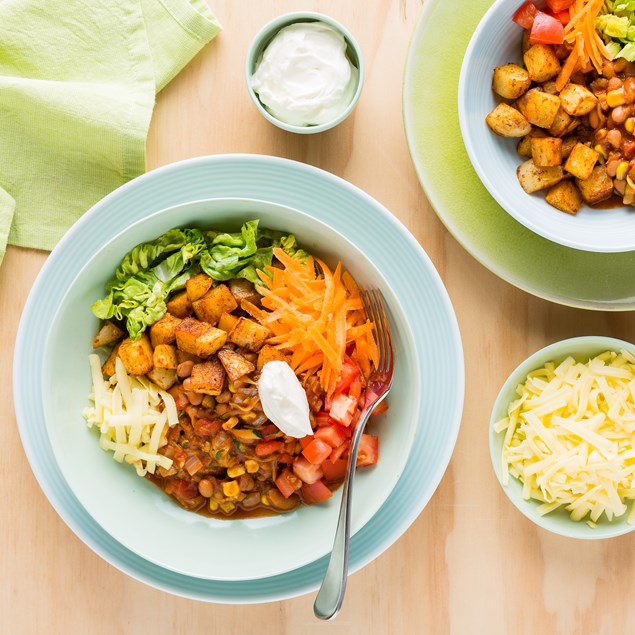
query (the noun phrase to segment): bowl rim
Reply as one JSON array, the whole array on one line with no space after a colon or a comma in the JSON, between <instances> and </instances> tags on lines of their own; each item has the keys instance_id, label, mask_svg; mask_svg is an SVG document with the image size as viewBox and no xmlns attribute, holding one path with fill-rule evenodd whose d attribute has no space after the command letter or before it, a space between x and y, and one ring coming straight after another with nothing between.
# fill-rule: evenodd
<instances>
[{"instance_id":1,"label":"bowl rim","mask_svg":"<svg viewBox=\"0 0 635 635\"><path fill-rule=\"evenodd\" d=\"M286 131L301 134L315 134L326 131L336 126L347 118L356 106L363 88L365 71L362 51L358 42L349 30L339 21L327 15L318 12L306 11L296 11L283 14L271 20L262 27L253 38L248 49L245 62L245 77L248 94L259 111L269 122ZM358 76L356 90L347 108L335 118L322 124L311 126L301 126L287 123L274 116L266 109L253 89L251 82L251 77L255 69L257 57L281 29L292 24L302 22L323 22L337 31L344 37L348 49L353 51L357 59Z\"/></svg>"},{"instance_id":2,"label":"bowl rim","mask_svg":"<svg viewBox=\"0 0 635 635\"><path fill-rule=\"evenodd\" d=\"M508 397L530 372L539 368L549 361L559 361L570 355L574 357L580 349L585 347L600 353L609 350L617 352L623 348L635 355L635 344L621 339L608 336L598 336L588 335L574 337L552 342L533 353L514 368L504 382L493 405L488 426L489 446L491 465L501 489L517 510L541 529L569 538L585 540L595 540L615 537L635 531L635 523L629 525L626 521L627 513L610 523L606 521L592 529L583 521L576 522L569 519L570 525L556 521L554 516L549 514L541 516L535 511L539 503L533 499L526 500L509 486L503 483L500 452L502 447L502 434L494 431L494 424L507 414L507 407L510 402ZM582 528L578 535L572 530ZM510 483L518 480L510 476ZM566 531L570 527L572 531Z\"/></svg>"},{"instance_id":3,"label":"bowl rim","mask_svg":"<svg viewBox=\"0 0 635 635\"><path fill-rule=\"evenodd\" d=\"M496 0L483 16L471 36L463 58L459 75L457 101L459 124L464 145L473 168L488 192L503 209L518 222L534 233L546 239L569 248L596 253L620 253L635 251L635 237L631 243L616 246L609 243L598 245L586 239L570 238L566 232L555 232L534 222L522 213L523 205L516 203L500 192L485 166L486 157L481 158L471 131L471 127L468 123L468 102L470 93L469 86L471 75L468 71L468 67L473 64L474 52L494 15L501 11L501 7L512 3L512 0ZM625 209L630 211L629 206L618 206L614 209ZM532 196L521 190L517 195ZM520 0L513 0L520 7ZM543 1L536 3L543 6Z\"/></svg>"}]
</instances>

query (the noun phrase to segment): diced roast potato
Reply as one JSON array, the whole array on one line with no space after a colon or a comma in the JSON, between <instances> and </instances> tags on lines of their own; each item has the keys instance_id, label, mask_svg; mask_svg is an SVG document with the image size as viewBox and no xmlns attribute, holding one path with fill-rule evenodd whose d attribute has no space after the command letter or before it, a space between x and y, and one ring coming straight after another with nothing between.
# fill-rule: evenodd
<instances>
[{"instance_id":1,"label":"diced roast potato","mask_svg":"<svg viewBox=\"0 0 635 635\"><path fill-rule=\"evenodd\" d=\"M555 80L552 80L545 82L542 84L542 88L544 92L551 94L557 95L559 92L556 85L556 81Z\"/></svg>"},{"instance_id":2,"label":"diced roast potato","mask_svg":"<svg viewBox=\"0 0 635 635\"><path fill-rule=\"evenodd\" d=\"M574 136L570 136L572 137L567 137L563 139L562 150L562 156L565 160L570 154L572 150L578 142L577 138Z\"/></svg>"},{"instance_id":3,"label":"diced roast potato","mask_svg":"<svg viewBox=\"0 0 635 635\"><path fill-rule=\"evenodd\" d=\"M113 348L110 353L108 357L102 366L102 373L109 378L115 375L116 369L116 359L118 356L118 351L121 344L117 343Z\"/></svg>"},{"instance_id":4,"label":"diced roast potato","mask_svg":"<svg viewBox=\"0 0 635 635\"><path fill-rule=\"evenodd\" d=\"M549 135L556 137L561 137L572 132L580 123L580 119L573 118L564 111L562 107L560 107L552 124L549 130Z\"/></svg>"},{"instance_id":5,"label":"diced roast potato","mask_svg":"<svg viewBox=\"0 0 635 635\"><path fill-rule=\"evenodd\" d=\"M189 300L186 289L175 294L166 304L168 312L177 317L182 319L192 315L192 304Z\"/></svg>"},{"instance_id":6,"label":"diced roast potato","mask_svg":"<svg viewBox=\"0 0 635 635\"><path fill-rule=\"evenodd\" d=\"M175 369L167 369L154 367L154 368L146 374L148 378L162 389L167 391L170 387L176 383L177 379L177 375Z\"/></svg>"},{"instance_id":7,"label":"diced roast potato","mask_svg":"<svg viewBox=\"0 0 635 635\"><path fill-rule=\"evenodd\" d=\"M153 367L153 353L151 344L148 336L144 333L139 340L133 341L129 338L124 339L121 344L118 351L118 355L122 361L127 372L132 375L146 375Z\"/></svg>"},{"instance_id":8,"label":"diced roast potato","mask_svg":"<svg viewBox=\"0 0 635 635\"><path fill-rule=\"evenodd\" d=\"M159 344L154 348L153 357L153 364L155 368L166 369L177 369L178 363L176 353L176 347L170 344Z\"/></svg>"},{"instance_id":9,"label":"diced roast potato","mask_svg":"<svg viewBox=\"0 0 635 635\"><path fill-rule=\"evenodd\" d=\"M578 84L568 83L560 93L560 100L564 111L568 114L574 117L579 117L588 114L596 107L598 100L596 96L584 86Z\"/></svg>"},{"instance_id":10,"label":"diced roast potato","mask_svg":"<svg viewBox=\"0 0 635 635\"><path fill-rule=\"evenodd\" d=\"M262 370L263 366L270 361L287 361L286 356L280 351L274 347L266 343L261 349L258 355L257 362L257 369L259 373Z\"/></svg>"},{"instance_id":11,"label":"diced roast potato","mask_svg":"<svg viewBox=\"0 0 635 635\"><path fill-rule=\"evenodd\" d=\"M561 66L560 62L553 49L550 45L537 43L531 46L523 55L523 59L531 81L542 83L555 77L560 72Z\"/></svg>"},{"instance_id":12,"label":"diced roast potato","mask_svg":"<svg viewBox=\"0 0 635 635\"><path fill-rule=\"evenodd\" d=\"M526 136L531 130L531 126L525 117L519 111L504 103L500 103L487 115L486 122L493 132L501 136L509 138Z\"/></svg>"},{"instance_id":13,"label":"diced roast potato","mask_svg":"<svg viewBox=\"0 0 635 635\"><path fill-rule=\"evenodd\" d=\"M598 152L579 142L573 148L564 165L564 169L578 179L583 180L587 179L591 174L595 165L599 158Z\"/></svg>"},{"instance_id":14,"label":"diced roast potato","mask_svg":"<svg viewBox=\"0 0 635 635\"><path fill-rule=\"evenodd\" d=\"M607 173L606 168L602 165L598 165L593 168L591 175L586 180L576 180L577 185L584 201L590 205L598 203L609 198L613 192L613 180Z\"/></svg>"},{"instance_id":15,"label":"diced roast potato","mask_svg":"<svg viewBox=\"0 0 635 635\"><path fill-rule=\"evenodd\" d=\"M207 292L203 297L193 302L194 311L199 319L199 320L215 326L223 313L231 313L239 306L226 284L218 284Z\"/></svg>"},{"instance_id":16,"label":"diced roast potato","mask_svg":"<svg viewBox=\"0 0 635 635\"><path fill-rule=\"evenodd\" d=\"M539 167L548 167L562 165L562 139L553 137L545 137L543 138L532 138L531 142L532 158L535 165Z\"/></svg>"},{"instance_id":17,"label":"diced roast potato","mask_svg":"<svg viewBox=\"0 0 635 635\"><path fill-rule=\"evenodd\" d=\"M547 136L547 133L543 128L533 127L531 132L526 136L521 139L518 143L517 148L518 153L522 156L529 158L532 156L531 143L532 138L543 138Z\"/></svg>"},{"instance_id":18,"label":"diced roast potato","mask_svg":"<svg viewBox=\"0 0 635 635\"><path fill-rule=\"evenodd\" d=\"M190 378L191 387L193 391L214 396L221 394L224 384L226 372L218 358L214 357L211 360L196 364L194 364Z\"/></svg>"},{"instance_id":19,"label":"diced roast potato","mask_svg":"<svg viewBox=\"0 0 635 635\"><path fill-rule=\"evenodd\" d=\"M531 84L531 80L528 71L515 64L506 64L506 65L495 68L493 75L492 87L495 92L504 98L513 100L517 99L525 93L529 88Z\"/></svg>"},{"instance_id":20,"label":"diced roast potato","mask_svg":"<svg viewBox=\"0 0 635 635\"><path fill-rule=\"evenodd\" d=\"M534 164L532 158L520 165L517 169L517 176L521 186L526 192L530 194L537 191L550 188L562 180L563 176L562 166L544 167L539 167Z\"/></svg>"},{"instance_id":21,"label":"diced roast potato","mask_svg":"<svg viewBox=\"0 0 635 635\"><path fill-rule=\"evenodd\" d=\"M204 358L211 356L215 353L226 343L228 335L227 332L218 328L209 326L207 330L196 339L196 353L199 357Z\"/></svg>"},{"instance_id":22,"label":"diced roast potato","mask_svg":"<svg viewBox=\"0 0 635 635\"><path fill-rule=\"evenodd\" d=\"M221 349L218 353L218 358L222 364L231 380L235 381L246 374L250 373L255 369L254 365L241 354L229 349Z\"/></svg>"},{"instance_id":23,"label":"diced roast potato","mask_svg":"<svg viewBox=\"0 0 635 635\"><path fill-rule=\"evenodd\" d=\"M578 212L582 204L582 197L580 191L572 181L568 180L563 180L548 191L545 197L546 201L555 208L567 213L574 215Z\"/></svg>"},{"instance_id":24,"label":"diced roast potato","mask_svg":"<svg viewBox=\"0 0 635 635\"><path fill-rule=\"evenodd\" d=\"M175 317L169 313L165 313L164 316L150 327L150 337L153 348L161 344L172 344L176 338L176 329L182 319Z\"/></svg>"},{"instance_id":25,"label":"diced roast potato","mask_svg":"<svg viewBox=\"0 0 635 635\"><path fill-rule=\"evenodd\" d=\"M240 306L242 300L246 300L258 306L260 306L262 296L257 291L254 284L248 280L241 278L230 280L228 284L231 292L239 305Z\"/></svg>"},{"instance_id":26,"label":"diced roast potato","mask_svg":"<svg viewBox=\"0 0 635 635\"><path fill-rule=\"evenodd\" d=\"M223 313L220 318L218 322L217 327L229 333L233 328L238 320L238 317L229 313Z\"/></svg>"},{"instance_id":27,"label":"diced roast potato","mask_svg":"<svg viewBox=\"0 0 635 635\"><path fill-rule=\"evenodd\" d=\"M193 302L201 298L208 292L214 282L211 277L204 273L200 273L190 278L186 283L186 288L188 299Z\"/></svg>"},{"instance_id":28,"label":"diced roast potato","mask_svg":"<svg viewBox=\"0 0 635 635\"><path fill-rule=\"evenodd\" d=\"M125 332L112 322L108 320L103 324L93 341L93 348L95 349L107 346L123 338Z\"/></svg>"},{"instance_id":29,"label":"diced roast potato","mask_svg":"<svg viewBox=\"0 0 635 635\"><path fill-rule=\"evenodd\" d=\"M176 329L176 342L177 348L191 354L200 356L197 347L197 339L202 335L207 332L210 326L194 318L184 318Z\"/></svg>"},{"instance_id":30,"label":"diced roast potato","mask_svg":"<svg viewBox=\"0 0 635 635\"><path fill-rule=\"evenodd\" d=\"M517 102L520 111L529 123L539 127L548 129L552 126L560 107L560 97L543 92L538 88L532 88L523 95Z\"/></svg>"},{"instance_id":31,"label":"diced roast potato","mask_svg":"<svg viewBox=\"0 0 635 635\"><path fill-rule=\"evenodd\" d=\"M256 352L260 349L270 334L267 328L248 318L240 317L234 327L229 334L229 341L239 346L247 349Z\"/></svg>"}]
</instances>

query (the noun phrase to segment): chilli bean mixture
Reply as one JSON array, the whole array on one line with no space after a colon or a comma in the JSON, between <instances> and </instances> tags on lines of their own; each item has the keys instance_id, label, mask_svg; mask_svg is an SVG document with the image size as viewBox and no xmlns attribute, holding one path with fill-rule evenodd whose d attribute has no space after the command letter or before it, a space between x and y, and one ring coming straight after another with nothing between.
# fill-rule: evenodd
<instances>
[{"instance_id":1,"label":"chilli bean mixture","mask_svg":"<svg viewBox=\"0 0 635 635\"><path fill-rule=\"evenodd\" d=\"M221 281L200 270L187 278L185 285L166 294L164 313L136 338L131 336L124 321L116 318L105 320L93 346L111 348L103 367L94 367L94 407L84 412L89 424L100 426L102 448L113 452L115 459L133 464L139 474L153 481L185 509L225 517L277 513L326 500L343 478L347 463L350 440L365 399L369 397L368 379L378 361L372 323L366 319L357 287L339 263L333 272L322 262L302 252L291 257L282 247L272 246L271 261L255 271L260 285L240 276ZM288 362L305 391L313 433L300 439L287 435L265 416L260 400L257 382L264 366L273 361ZM378 461L378 439L376 435L363 434L357 466L371 466ZM135 424L139 417L155 426L136 429ZM134 398L147 394L147 405L141 408Z\"/></svg>"}]
</instances>

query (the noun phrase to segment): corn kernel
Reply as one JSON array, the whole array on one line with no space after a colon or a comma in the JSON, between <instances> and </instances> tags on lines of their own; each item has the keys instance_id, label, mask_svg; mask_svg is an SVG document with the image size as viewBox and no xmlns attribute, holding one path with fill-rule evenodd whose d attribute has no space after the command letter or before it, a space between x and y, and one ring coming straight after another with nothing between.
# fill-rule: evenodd
<instances>
[{"instance_id":1,"label":"corn kernel","mask_svg":"<svg viewBox=\"0 0 635 635\"><path fill-rule=\"evenodd\" d=\"M601 144L597 144L594 148L594 149L603 159L607 159L607 154L605 149Z\"/></svg>"},{"instance_id":2,"label":"corn kernel","mask_svg":"<svg viewBox=\"0 0 635 635\"><path fill-rule=\"evenodd\" d=\"M602 140L606 137L608 132L606 128L601 128L595 132L595 137L597 141Z\"/></svg>"},{"instance_id":3,"label":"corn kernel","mask_svg":"<svg viewBox=\"0 0 635 635\"><path fill-rule=\"evenodd\" d=\"M265 505L266 506L270 506L270 504L271 504L269 499L266 495L262 495L261 498L261 504Z\"/></svg>"},{"instance_id":4,"label":"corn kernel","mask_svg":"<svg viewBox=\"0 0 635 635\"><path fill-rule=\"evenodd\" d=\"M216 401L214 397L210 395L206 395L203 397L202 406L205 408L211 409L215 407L216 403Z\"/></svg>"},{"instance_id":5,"label":"corn kernel","mask_svg":"<svg viewBox=\"0 0 635 635\"><path fill-rule=\"evenodd\" d=\"M224 495L229 498L237 496L241 492L238 484L234 479L233 481L225 482L223 483L222 487Z\"/></svg>"},{"instance_id":6,"label":"corn kernel","mask_svg":"<svg viewBox=\"0 0 635 635\"><path fill-rule=\"evenodd\" d=\"M238 417L232 417L227 420L227 421L222 424L222 428L225 430L229 430L233 428L237 425L239 421Z\"/></svg>"},{"instance_id":7,"label":"corn kernel","mask_svg":"<svg viewBox=\"0 0 635 635\"><path fill-rule=\"evenodd\" d=\"M631 117L627 118L624 124L626 131L632 134L635 130L635 119L634 117Z\"/></svg>"},{"instance_id":8,"label":"corn kernel","mask_svg":"<svg viewBox=\"0 0 635 635\"><path fill-rule=\"evenodd\" d=\"M240 494L236 496L236 500L240 502L245 499L247 494L245 492L241 492Z\"/></svg>"},{"instance_id":9,"label":"corn kernel","mask_svg":"<svg viewBox=\"0 0 635 635\"><path fill-rule=\"evenodd\" d=\"M210 500L209 505L210 511L214 512L218 510L219 506L219 505L218 501L211 499Z\"/></svg>"},{"instance_id":10,"label":"corn kernel","mask_svg":"<svg viewBox=\"0 0 635 635\"><path fill-rule=\"evenodd\" d=\"M245 474L245 467L241 465L237 465L237 466L229 468L227 471L227 475L231 478L235 478Z\"/></svg>"},{"instance_id":11,"label":"corn kernel","mask_svg":"<svg viewBox=\"0 0 635 635\"><path fill-rule=\"evenodd\" d=\"M232 512L235 508L235 504L231 502L227 501L220 504L220 509L227 514Z\"/></svg>"},{"instance_id":12,"label":"corn kernel","mask_svg":"<svg viewBox=\"0 0 635 635\"><path fill-rule=\"evenodd\" d=\"M616 170L616 178L619 180L624 180L629 169L629 163L625 161L621 161L623 162L620 162Z\"/></svg>"},{"instance_id":13,"label":"corn kernel","mask_svg":"<svg viewBox=\"0 0 635 635\"><path fill-rule=\"evenodd\" d=\"M607 100L608 106L612 108L625 104L625 93L623 87L618 89L607 92L606 98Z\"/></svg>"},{"instance_id":14,"label":"corn kernel","mask_svg":"<svg viewBox=\"0 0 635 635\"><path fill-rule=\"evenodd\" d=\"M231 393L236 393L236 389L232 381L230 379L228 382L228 388Z\"/></svg>"},{"instance_id":15,"label":"corn kernel","mask_svg":"<svg viewBox=\"0 0 635 635\"><path fill-rule=\"evenodd\" d=\"M245 464L246 471L251 474L256 473L259 469L259 465L256 461L252 460L246 460L244 466Z\"/></svg>"},{"instance_id":16,"label":"corn kernel","mask_svg":"<svg viewBox=\"0 0 635 635\"><path fill-rule=\"evenodd\" d=\"M630 176L627 175L626 178L627 183L631 188L635 189L635 183Z\"/></svg>"}]
</instances>

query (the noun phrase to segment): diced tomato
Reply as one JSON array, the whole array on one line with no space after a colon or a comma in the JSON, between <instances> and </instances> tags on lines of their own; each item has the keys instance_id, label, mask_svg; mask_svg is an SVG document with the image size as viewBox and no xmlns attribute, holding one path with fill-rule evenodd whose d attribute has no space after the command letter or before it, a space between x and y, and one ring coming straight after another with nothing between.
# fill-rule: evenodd
<instances>
[{"instance_id":1,"label":"diced tomato","mask_svg":"<svg viewBox=\"0 0 635 635\"><path fill-rule=\"evenodd\" d=\"M556 12L549 10L545 12L550 15L559 21L564 27L568 24L570 20L570 15L568 10L564 10L559 12Z\"/></svg>"},{"instance_id":2,"label":"diced tomato","mask_svg":"<svg viewBox=\"0 0 635 635\"><path fill-rule=\"evenodd\" d=\"M371 415L371 416L375 416L383 414L388 411L389 408L386 399L385 399L377 405L373 411Z\"/></svg>"},{"instance_id":3,"label":"diced tomato","mask_svg":"<svg viewBox=\"0 0 635 635\"><path fill-rule=\"evenodd\" d=\"M319 480L314 483L309 485L307 484L303 485L301 489L301 493L303 500L306 504L314 504L326 500L332 496L331 490L320 480Z\"/></svg>"},{"instance_id":4,"label":"diced tomato","mask_svg":"<svg viewBox=\"0 0 635 635\"><path fill-rule=\"evenodd\" d=\"M350 448L350 444L348 441L333 449L329 457L329 460L334 462L341 458L345 452Z\"/></svg>"},{"instance_id":5,"label":"diced tomato","mask_svg":"<svg viewBox=\"0 0 635 635\"><path fill-rule=\"evenodd\" d=\"M278 461L279 463L288 464L292 464L294 461L294 457L290 454L286 452L281 454L278 457Z\"/></svg>"},{"instance_id":6,"label":"diced tomato","mask_svg":"<svg viewBox=\"0 0 635 635\"><path fill-rule=\"evenodd\" d=\"M558 19L539 11L536 15L531 29L530 38L530 43L555 44L561 44L564 40L564 28L562 24Z\"/></svg>"},{"instance_id":7,"label":"diced tomato","mask_svg":"<svg viewBox=\"0 0 635 635\"><path fill-rule=\"evenodd\" d=\"M545 0L546 3L550 10L555 13L559 13L564 11L568 9L573 4L574 0Z\"/></svg>"},{"instance_id":8,"label":"diced tomato","mask_svg":"<svg viewBox=\"0 0 635 635\"><path fill-rule=\"evenodd\" d=\"M316 430L315 437L327 443L334 448L340 446L347 439L346 428L334 422L331 426L324 426Z\"/></svg>"},{"instance_id":9,"label":"diced tomato","mask_svg":"<svg viewBox=\"0 0 635 635\"><path fill-rule=\"evenodd\" d=\"M314 437L313 435L309 435L299 439L300 444L303 449L313 441Z\"/></svg>"},{"instance_id":10,"label":"diced tomato","mask_svg":"<svg viewBox=\"0 0 635 635\"><path fill-rule=\"evenodd\" d=\"M350 426L357 407L357 400L347 395L339 394L333 400L329 414L334 420L346 426Z\"/></svg>"},{"instance_id":11,"label":"diced tomato","mask_svg":"<svg viewBox=\"0 0 635 635\"><path fill-rule=\"evenodd\" d=\"M528 0L517 10L512 18L513 21L525 29L529 29L532 27L534 19L538 11L537 7L529 0Z\"/></svg>"},{"instance_id":12,"label":"diced tomato","mask_svg":"<svg viewBox=\"0 0 635 635\"><path fill-rule=\"evenodd\" d=\"M289 498L293 493L302 487L302 481L289 470L291 469L285 468L278 476L275 480L275 483L278 489L285 498Z\"/></svg>"},{"instance_id":13,"label":"diced tomato","mask_svg":"<svg viewBox=\"0 0 635 635\"><path fill-rule=\"evenodd\" d=\"M303 457L297 457L293 464L293 471L296 476L301 479L304 483L311 484L319 480L324 476L320 465L313 465L308 460Z\"/></svg>"},{"instance_id":14,"label":"diced tomato","mask_svg":"<svg viewBox=\"0 0 635 635\"><path fill-rule=\"evenodd\" d=\"M219 419L214 419L200 418L192 420L192 425L196 434L199 436L215 436L220 430L223 422Z\"/></svg>"},{"instance_id":15,"label":"diced tomato","mask_svg":"<svg viewBox=\"0 0 635 635\"><path fill-rule=\"evenodd\" d=\"M311 464L320 464L329 456L332 450L331 446L319 439L315 439L303 449L302 453Z\"/></svg>"},{"instance_id":16,"label":"diced tomato","mask_svg":"<svg viewBox=\"0 0 635 635\"><path fill-rule=\"evenodd\" d=\"M378 437L373 435L362 434L357 459L357 466L367 466L376 464L378 460Z\"/></svg>"},{"instance_id":17,"label":"diced tomato","mask_svg":"<svg viewBox=\"0 0 635 635\"><path fill-rule=\"evenodd\" d=\"M356 361L347 355L346 354L339 378L331 395L326 397L325 402L325 410L330 411L333 401L341 394L345 394L349 393L351 385L360 376L361 372L360 368Z\"/></svg>"},{"instance_id":18,"label":"diced tomato","mask_svg":"<svg viewBox=\"0 0 635 635\"><path fill-rule=\"evenodd\" d=\"M361 396L362 388L362 381L360 376L354 379L350 386L348 393L350 397L359 401Z\"/></svg>"},{"instance_id":19,"label":"diced tomato","mask_svg":"<svg viewBox=\"0 0 635 635\"><path fill-rule=\"evenodd\" d=\"M331 482L338 482L344 479L347 466L347 461L340 459L333 461L330 458L323 462L321 467L326 481Z\"/></svg>"},{"instance_id":20,"label":"diced tomato","mask_svg":"<svg viewBox=\"0 0 635 635\"><path fill-rule=\"evenodd\" d=\"M260 457L266 456L274 453L280 450L284 447L284 443L281 441L261 441L256 445L255 450L256 455Z\"/></svg>"},{"instance_id":21,"label":"diced tomato","mask_svg":"<svg viewBox=\"0 0 635 635\"><path fill-rule=\"evenodd\" d=\"M192 481L183 479L170 479L166 485L165 489L166 493L173 495L177 498L184 500L191 500L195 498L199 495L198 484Z\"/></svg>"},{"instance_id":22,"label":"diced tomato","mask_svg":"<svg viewBox=\"0 0 635 635\"><path fill-rule=\"evenodd\" d=\"M333 424L334 422L330 417L328 413L323 410L315 415L315 419L317 426L324 426Z\"/></svg>"}]
</instances>

